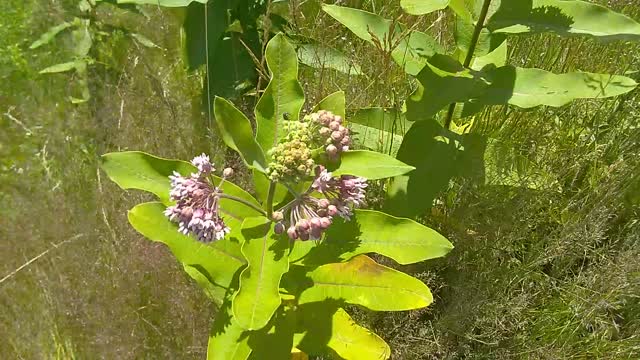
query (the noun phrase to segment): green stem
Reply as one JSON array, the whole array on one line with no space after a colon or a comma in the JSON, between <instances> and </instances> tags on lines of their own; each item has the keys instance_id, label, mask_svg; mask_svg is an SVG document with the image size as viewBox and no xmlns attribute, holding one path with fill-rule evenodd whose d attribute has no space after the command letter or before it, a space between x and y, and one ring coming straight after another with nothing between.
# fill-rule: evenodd
<instances>
[{"instance_id":1,"label":"green stem","mask_svg":"<svg viewBox=\"0 0 640 360\"><path fill-rule=\"evenodd\" d=\"M478 42L481 31L484 26L491 0L484 0L484 2L477 22L474 28L469 48L467 52L466 57L463 64L463 67L468 68L473 58L474 53ZM454 112L455 112L456 104L455 102L450 104L445 122L445 128L449 129L451 124Z\"/></svg>"},{"instance_id":2,"label":"green stem","mask_svg":"<svg viewBox=\"0 0 640 360\"><path fill-rule=\"evenodd\" d=\"M259 212L265 216L268 214L261 208L241 198L231 195L222 193L224 194L219 194L220 198L225 198L234 201L238 202L251 208Z\"/></svg>"},{"instance_id":3,"label":"green stem","mask_svg":"<svg viewBox=\"0 0 640 360\"><path fill-rule=\"evenodd\" d=\"M266 202L267 211L267 215L271 220L273 213L273 201L275 194L276 186L276 182L272 181L271 180L269 187L268 194Z\"/></svg>"}]
</instances>

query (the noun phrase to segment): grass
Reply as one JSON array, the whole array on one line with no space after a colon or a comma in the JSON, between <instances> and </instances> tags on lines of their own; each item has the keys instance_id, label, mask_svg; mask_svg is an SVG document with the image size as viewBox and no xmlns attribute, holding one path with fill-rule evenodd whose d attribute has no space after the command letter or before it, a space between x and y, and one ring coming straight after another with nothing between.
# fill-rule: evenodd
<instances>
[{"instance_id":1,"label":"grass","mask_svg":"<svg viewBox=\"0 0 640 360\"><path fill-rule=\"evenodd\" d=\"M104 7L97 15L101 21L121 24L150 38L163 49L145 48L118 32L99 38L91 52L98 62L88 74L91 101L72 106L67 97L77 91L73 74L37 75L41 68L69 59L70 45L64 36L45 48L29 51L27 46L49 27L77 15L76 1L11 0L0 3L4 15L0 35L0 194L0 239L0 277L13 274L0 283L0 333L4 335L0 351L7 358L204 358L212 306L162 246L144 240L126 223L126 210L147 196L120 190L97 170L98 155L110 151L137 149L168 157L186 158L203 151L226 158L217 139L201 132L206 120L200 106L201 73L187 73L181 59L177 19L168 12L149 6L143 16ZM437 301L431 308L414 312L374 314L357 309L351 310L391 344L395 359L519 358L532 359L584 358L633 359L640 353L640 232L638 192L640 188L640 90L617 99L580 101L558 109L542 108L531 110L493 109L478 116L471 132L496 139L501 145L494 156L519 161L524 186L534 174L544 174L535 188L486 185L473 179L454 179L424 221L449 237L457 249L445 259L406 268L431 286ZM399 107L413 86L397 66L374 54L376 49L356 38L325 14L300 20L292 30L350 54L362 66L365 76L348 76L332 71L301 68L309 105L338 89L346 90L349 109L371 106ZM580 70L621 74L629 70L640 70L640 45L629 43L600 43L591 39L546 36L521 37L511 42L510 62L559 72ZM423 18L403 16L403 21L428 31L450 44L450 19L433 14ZM352 1L347 3L395 18L401 15L397 2ZM608 1L610 7L640 20L640 5L627 1ZM45 253L16 273L23 264Z\"/></svg>"}]
</instances>

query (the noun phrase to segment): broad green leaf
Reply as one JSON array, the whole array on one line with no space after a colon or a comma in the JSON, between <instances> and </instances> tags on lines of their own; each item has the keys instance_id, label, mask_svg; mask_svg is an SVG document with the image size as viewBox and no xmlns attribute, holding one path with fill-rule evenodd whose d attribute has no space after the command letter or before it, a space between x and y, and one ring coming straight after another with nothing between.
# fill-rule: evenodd
<instances>
[{"instance_id":1,"label":"broad green leaf","mask_svg":"<svg viewBox=\"0 0 640 360\"><path fill-rule=\"evenodd\" d=\"M422 15L446 8L449 4L449 0L401 0L400 4L403 10L408 13L414 15Z\"/></svg>"},{"instance_id":2,"label":"broad green leaf","mask_svg":"<svg viewBox=\"0 0 640 360\"><path fill-rule=\"evenodd\" d=\"M110 179L124 189L136 189L150 192L156 195L165 205L170 202L169 197L170 183L169 176L175 171L185 176L197 171L193 165L184 161L159 158L143 152L135 151L106 153L102 157L101 167L106 172ZM241 220L247 217L257 216L261 214L250 207L229 199L220 199L220 205L223 213L237 220ZM221 188L224 193L240 198L260 207L259 203L248 193L230 181L225 181ZM220 184L222 178L214 177L216 184Z\"/></svg>"},{"instance_id":3,"label":"broad green leaf","mask_svg":"<svg viewBox=\"0 0 640 360\"><path fill-rule=\"evenodd\" d=\"M345 95L344 91L337 91L323 98L314 108L313 111L314 112L321 110L331 111L333 114L341 116L343 118L345 118L346 109L345 111L346 103Z\"/></svg>"},{"instance_id":4,"label":"broad green leaf","mask_svg":"<svg viewBox=\"0 0 640 360\"><path fill-rule=\"evenodd\" d=\"M377 253L390 258L401 264L409 264L444 256L453 249L453 245L444 237L434 230L409 219L395 217L384 213L370 210L356 210L353 218L347 222L334 219L334 224L328 229L325 239L319 243L305 242L301 248L296 243L290 259L294 261L299 259L302 264L313 265L344 261L356 255L368 253ZM299 253L305 250L309 252Z\"/></svg>"},{"instance_id":5,"label":"broad green leaf","mask_svg":"<svg viewBox=\"0 0 640 360\"><path fill-rule=\"evenodd\" d=\"M72 62L62 63L50 66L44 69L39 72L41 74L58 73L70 71L75 70L79 67L83 67L82 66L87 63L83 60L77 60Z\"/></svg>"},{"instance_id":6,"label":"broad green leaf","mask_svg":"<svg viewBox=\"0 0 640 360\"><path fill-rule=\"evenodd\" d=\"M266 49L266 59L271 75L271 79L255 110L257 125L257 141L270 159L268 152L286 134L283 128L284 114L288 114L292 120L298 120L304 100L303 90L298 80L298 63L295 49L287 40L283 34L278 34L268 42Z\"/></svg>"},{"instance_id":7,"label":"broad green leaf","mask_svg":"<svg viewBox=\"0 0 640 360\"><path fill-rule=\"evenodd\" d=\"M82 19L77 21L78 27L72 31L71 35L73 46L73 52L76 58L82 58L87 57L92 46L93 42L91 34L89 30L90 24L90 20L86 19Z\"/></svg>"},{"instance_id":8,"label":"broad green leaf","mask_svg":"<svg viewBox=\"0 0 640 360\"><path fill-rule=\"evenodd\" d=\"M484 97L480 98L478 102L490 104L503 104L504 86L511 82L511 76L515 71L515 79L512 92L508 99L508 103L524 108L529 108L541 105L545 105L557 107L564 105L575 99L604 98L621 95L633 90L637 85L634 80L625 76L580 72L557 74L534 68L515 68L508 66L497 69L489 73L493 81L489 91Z\"/></svg>"},{"instance_id":9,"label":"broad green leaf","mask_svg":"<svg viewBox=\"0 0 640 360\"><path fill-rule=\"evenodd\" d=\"M252 128L248 118L229 101L216 96L214 104L214 111L216 122L223 140L227 146L239 153L248 166L264 171L267 166L264 153L254 138Z\"/></svg>"},{"instance_id":10,"label":"broad green leaf","mask_svg":"<svg viewBox=\"0 0 640 360\"><path fill-rule=\"evenodd\" d=\"M477 105L493 105L510 104L525 108L529 108L542 105L558 107L566 104L575 99L604 98L620 95L632 90L638 85L634 80L625 76L580 72L561 74L554 74L540 69L518 68L511 66L493 67L487 64L486 69L479 71L463 68L458 62L449 57L438 55L433 58L418 75L419 86L406 102L407 120L414 121L431 118L450 103L467 101Z\"/></svg>"},{"instance_id":11,"label":"broad green leaf","mask_svg":"<svg viewBox=\"0 0 640 360\"><path fill-rule=\"evenodd\" d=\"M316 44L304 44L299 46L297 51L298 57L301 63L310 67L319 69L328 68L336 70L349 75L363 75L360 66L354 61L350 59L343 53L335 49Z\"/></svg>"},{"instance_id":12,"label":"broad green leaf","mask_svg":"<svg viewBox=\"0 0 640 360\"><path fill-rule=\"evenodd\" d=\"M312 282L311 286L303 290L299 296L299 304L321 301L328 299L341 300L347 303L363 306L375 311L398 311L415 309L428 306L433 300L431 293L427 286L419 280L399 271L381 265L364 255L359 255L346 262L323 265L305 274Z\"/></svg>"},{"instance_id":13,"label":"broad green leaf","mask_svg":"<svg viewBox=\"0 0 640 360\"><path fill-rule=\"evenodd\" d=\"M417 76L419 82L417 88L406 101L406 116L408 121L417 121L429 119L453 102L463 102L480 95L487 85L482 77L476 76L470 70L466 69L457 61L447 56L441 55L435 55L427 64Z\"/></svg>"},{"instance_id":14,"label":"broad green leaf","mask_svg":"<svg viewBox=\"0 0 640 360\"><path fill-rule=\"evenodd\" d=\"M168 220L163 212L166 208L163 204L156 202L138 204L128 212L128 219L132 226L141 234L151 240L166 244L179 262L186 266L194 267L215 286L226 288L231 284L234 274L245 262L240 252L240 244L238 240L229 236L222 240L213 243L209 245L199 242L192 237L180 233L176 225ZM215 295L217 291L207 288L207 293ZM201 282L203 277L195 276L194 280ZM192 276L192 272L187 272Z\"/></svg>"},{"instance_id":15,"label":"broad green leaf","mask_svg":"<svg viewBox=\"0 0 640 360\"><path fill-rule=\"evenodd\" d=\"M390 348L383 340L371 331L355 323L348 313L332 302L327 301L318 303L312 303L299 306L296 313L299 323L299 330L294 339L294 345L309 354L316 355L325 355L328 347L342 359L357 359L370 360L387 359L390 355Z\"/></svg>"},{"instance_id":16,"label":"broad green leaf","mask_svg":"<svg viewBox=\"0 0 640 360\"><path fill-rule=\"evenodd\" d=\"M583 1L561 0L501 0L497 11L488 19L487 28L493 32L512 33L543 32L552 32L562 36L573 35L588 35L611 40L640 40L640 24L627 16L610 10L603 6Z\"/></svg>"},{"instance_id":17,"label":"broad green leaf","mask_svg":"<svg viewBox=\"0 0 640 360\"><path fill-rule=\"evenodd\" d=\"M447 189L450 181L458 172L458 160L463 149L460 136L442 128L437 121L431 119L414 123L410 130L405 136L402 144L398 152L397 158L402 161L415 167L414 171L407 175L394 178L388 189L385 205L385 211L398 216L410 217L423 214L427 209L431 208L435 199L442 191Z\"/></svg>"},{"instance_id":18,"label":"broad green leaf","mask_svg":"<svg viewBox=\"0 0 640 360\"><path fill-rule=\"evenodd\" d=\"M209 336L207 352L207 360L247 360L253 351L249 344L250 337L246 330L241 326L233 315L231 307L232 305L228 295L224 302L218 311L215 318L210 331Z\"/></svg>"},{"instance_id":19,"label":"broad green leaf","mask_svg":"<svg viewBox=\"0 0 640 360\"><path fill-rule=\"evenodd\" d=\"M217 61L217 54L219 50L221 41L220 40L233 19L229 16L229 12L237 8L239 0L218 0L211 1L206 5L197 2L193 2L188 6L183 24L184 34L184 46L189 69L195 69L207 63L207 49L210 61ZM205 18L205 6L207 6L207 15ZM229 56L232 58L236 56ZM215 73L221 75L221 73Z\"/></svg>"},{"instance_id":20,"label":"broad green leaf","mask_svg":"<svg viewBox=\"0 0 640 360\"><path fill-rule=\"evenodd\" d=\"M58 34L74 25L68 22L64 22L59 24L52 27L40 36L40 38L32 43L28 49L35 49L47 44L51 42Z\"/></svg>"},{"instance_id":21,"label":"broad green leaf","mask_svg":"<svg viewBox=\"0 0 640 360\"><path fill-rule=\"evenodd\" d=\"M239 324L246 329L255 330L263 328L269 321L281 303L279 292L280 280L282 276L288 269L288 253L289 243L287 239L274 233L272 223L265 217L246 218L242 226L242 233L244 240L242 252L248 263L247 268L243 270L240 276L240 288L233 300L233 313Z\"/></svg>"},{"instance_id":22,"label":"broad green leaf","mask_svg":"<svg viewBox=\"0 0 640 360\"><path fill-rule=\"evenodd\" d=\"M204 4L210 0L117 0L117 4L126 4L149 5L153 5L167 7L183 7L188 6L191 2L196 2Z\"/></svg>"},{"instance_id":23,"label":"broad green leaf","mask_svg":"<svg viewBox=\"0 0 640 360\"><path fill-rule=\"evenodd\" d=\"M376 152L363 150L355 150L342 153L339 166L333 172L334 176L345 175L351 175L365 178L369 180L373 180L387 178L404 174L413 170L415 168L384 154Z\"/></svg>"},{"instance_id":24,"label":"broad green leaf","mask_svg":"<svg viewBox=\"0 0 640 360\"><path fill-rule=\"evenodd\" d=\"M363 108L356 111L348 120L349 127L353 138L361 145L366 148L376 151L395 156L402 141L402 137L410 126L403 113L393 108Z\"/></svg>"},{"instance_id":25,"label":"broad green leaf","mask_svg":"<svg viewBox=\"0 0 640 360\"><path fill-rule=\"evenodd\" d=\"M390 29L394 23L375 14L361 10L333 5L323 5L323 10L350 30L358 37L372 44L381 46L386 51L391 51L391 56L408 74L415 75L423 68L429 58L435 54L445 52L433 37L421 32L413 31L406 33L406 26L396 23L394 29ZM392 45L398 44L390 50L388 39L392 30Z\"/></svg>"}]
</instances>

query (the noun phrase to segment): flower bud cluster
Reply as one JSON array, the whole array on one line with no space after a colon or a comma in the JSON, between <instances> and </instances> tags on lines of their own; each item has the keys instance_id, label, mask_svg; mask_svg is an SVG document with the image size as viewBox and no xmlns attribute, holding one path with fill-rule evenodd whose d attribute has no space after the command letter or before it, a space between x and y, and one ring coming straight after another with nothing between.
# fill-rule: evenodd
<instances>
[{"instance_id":1,"label":"flower bud cluster","mask_svg":"<svg viewBox=\"0 0 640 360\"><path fill-rule=\"evenodd\" d=\"M309 135L308 124L295 121L288 121L284 128L287 133L283 140L270 150L272 160L269 165L269 178L273 181L277 181L286 180L296 182L308 177L312 174L315 163L312 157L312 153L309 147L310 139Z\"/></svg>"},{"instance_id":2,"label":"flower bud cluster","mask_svg":"<svg viewBox=\"0 0 640 360\"><path fill-rule=\"evenodd\" d=\"M276 224L275 231L279 234L286 232L291 240L301 239L299 240L320 239L322 235L331 225L336 215L348 220L352 214L352 209L360 207L364 205L367 184L365 179L351 176L334 177L321 166L317 166L316 171L316 177L310 190L314 190L325 197L312 197L308 192L294 201L289 210L288 219L289 227L285 229L285 223L281 221L283 214L279 212L274 213L274 221L280 221Z\"/></svg>"},{"instance_id":3,"label":"flower bud cluster","mask_svg":"<svg viewBox=\"0 0 640 360\"><path fill-rule=\"evenodd\" d=\"M200 242L208 242L220 240L230 231L219 214L219 201L222 191L208 181L208 176L215 170L207 155L203 155L193 158L192 163L199 171L187 177L175 172L169 177L171 181L170 199L176 201L176 205L168 206L164 213L172 222L178 223L180 232L186 235L192 233ZM225 176L233 173L232 169L228 168L223 171Z\"/></svg>"},{"instance_id":4,"label":"flower bud cluster","mask_svg":"<svg viewBox=\"0 0 640 360\"><path fill-rule=\"evenodd\" d=\"M305 116L305 120L316 125L317 130L315 136L317 136L324 147L325 152L330 159L336 160L343 151L348 151L351 144L350 131L343 124L343 120L341 116L333 114L332 112L324 110Z\"/></svg>"}]
</instances>

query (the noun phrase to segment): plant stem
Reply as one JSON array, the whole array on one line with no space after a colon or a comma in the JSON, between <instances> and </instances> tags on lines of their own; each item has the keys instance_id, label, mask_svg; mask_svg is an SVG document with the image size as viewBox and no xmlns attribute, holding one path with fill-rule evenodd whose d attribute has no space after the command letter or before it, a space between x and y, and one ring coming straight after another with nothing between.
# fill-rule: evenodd
<instances>
[{"instance_id":1,"label":"plant stem","mask_svg":"<svg viewBox=\"0 0 640 360\"><path fill-rule=\"evenodd\" d=\"M225 198L234 201L238 202L255 210L266 216L268 214L263 209L241 198L231 195L223 193L224 194L219 194L220 198Z\"/></svg>"},{"instance_id":2,"label":"plant stem","mask_svg":"<svg viewBox=\"0 0 640 360\"><path fill-rule=\"evenodd\" d=\"M462 67L468 68L473 58L474 53L478 42L481 31L484 26L491 0L484 0L484 2L477 22L475 26L467 53ZM456 102L450 104L445 122L445 128L449 130L456 107Z\"/></svg>"},{"instance_id":3,"label":"plant stem","mask_svg":"<svg viewBox=\"0 0 640 360\"><path fill-rule=\"evenodd\" d=\"M267 211L267 215L271 220L273 213L273 200L275 195L276 183L277 182L271 181L269 187L268 194L266 202Z\"/></svg>"}]
</instances>

